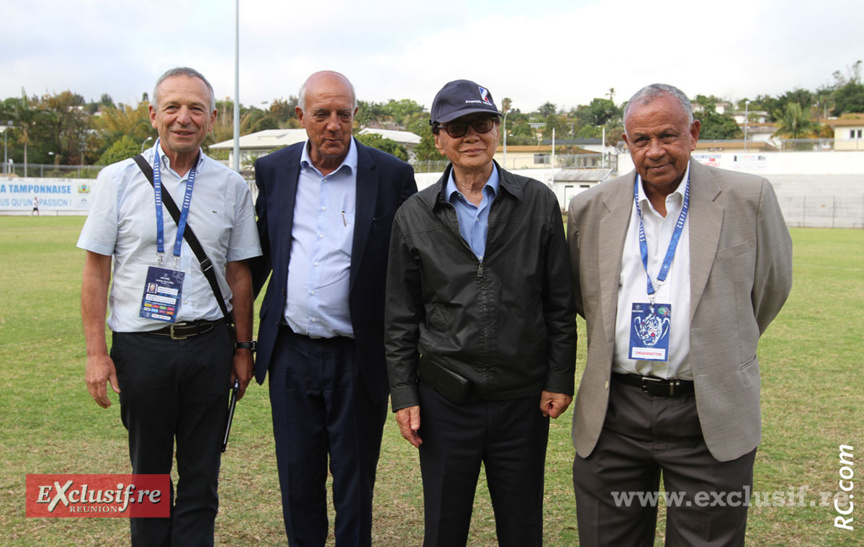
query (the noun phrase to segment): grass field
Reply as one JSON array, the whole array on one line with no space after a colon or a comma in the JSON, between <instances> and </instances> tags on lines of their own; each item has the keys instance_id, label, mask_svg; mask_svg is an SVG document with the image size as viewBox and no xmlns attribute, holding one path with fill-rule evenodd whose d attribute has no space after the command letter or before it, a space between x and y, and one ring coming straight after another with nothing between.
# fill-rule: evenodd
<instances>
[{"instance_id":1,"label":"grass field","mask_svg":"<svg viewBox=\"0 0 864 547\"><path fill-rule=\"evenodd\" d=\"M864 230L792 230L795 247L795 286L786 307L760 343L764 434L756 459L754 491L769 494L750 509L748 539L752 545L864 545L864 472L859 464L850 467L857 472L854 488L853 532L835 528L833 500L840 478L839 446L847 445L864 455L864 345L860 329L864 322ZM104 411L91 400L84 384L85 352L79 314L79 294L83 252L74 247L83 219L67 217L0 217L0 403L0 545L128 545L128 522L123 519L25 519L24 488L27 473L128 473L125 431L120 423L118 403ZM220 484L221 508L215 536L219 545L285 545L267 394L263 387L253 386L239 405L229 448L224 457ZM422 544L422 498L416 451L402 439L392 418L387 422L376 491L374 543L385 547ZM571 474L570 413L552 423L547 461L545 540L551 546L578 545ZM471 533L471 545L495 545L494 523L487 491L479 487ZM584 345L577 362L584 365Z\"/></svg>"}]
</instances>

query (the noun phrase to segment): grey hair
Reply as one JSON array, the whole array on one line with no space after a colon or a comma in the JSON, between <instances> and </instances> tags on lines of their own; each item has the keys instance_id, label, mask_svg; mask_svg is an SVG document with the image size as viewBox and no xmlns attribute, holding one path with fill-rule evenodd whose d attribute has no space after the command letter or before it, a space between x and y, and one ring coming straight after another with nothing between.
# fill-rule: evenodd
<instances>
[{"instance_id":1,"label":"grey hair","mask_svg":"<svg viewBox=\"0 0 864 547\"><path fill-rule=\"evenodd\" d=\"M670 95L676 99L684 112L687 116L689 126L694 122L693 112L691 103L687 96L679 89L671 85L656 83L644 87L635 93L627 103L624 112L624 123L626 132L627 119L633 106L642 106L650 103L661 96Z\"/></svg>"},{"instance_id":2,"label":"grey hair","mask_svg":"<svg viewBox=\"0 0 864 547\"><path fill-rule=\"evenodd\" d=\"M358 105L357 102L356 93L352 83L343 74L333 71L322 71L315 74L326 73L334 75L342 79L348 85L352 99L352 109L356 109ZM306 95L306 90L307 84L311 76L301 85L298 96L298 106L301 111L305 113L306 101L305 103Z\"/></svg>"},{"instance_id":3,"label":"grey hair","mask_svg":"<svg viewBox=\"0 0 864 547\"><path fill-rule=\"evenodd\" d=\"M179 76L185 76L199 79L205 83L209 91L210 97L210 112L215 111L215 95L213 87L205 77L198 71L189 67L175 67L163 73L157 81L154 87L151 104L154 108L158 108L158 90L160 85L166 80L172 77Z\"/></svg>"}]
</instances>

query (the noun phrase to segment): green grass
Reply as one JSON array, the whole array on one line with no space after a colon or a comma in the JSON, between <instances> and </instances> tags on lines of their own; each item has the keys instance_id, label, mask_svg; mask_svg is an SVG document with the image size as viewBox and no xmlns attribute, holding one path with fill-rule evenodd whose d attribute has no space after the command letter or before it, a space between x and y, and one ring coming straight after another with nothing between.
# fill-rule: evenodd
<instances>
[{"instance_id":1,"label":"green grass","mask_svg":"<svg viewBox=\"0 0 864 547\"><path fill-rule=\"evenodd\" d=\"M25 519L24 481L27 473L129 473L125 432L120 422L118 403L104 411L92 401L84 385L85 351L79 315L79 298L83 252L74 247L83 219L71 217L0 217L0 359L4 365L0 381L0 545L128 545L128 522L122 519ZM861 448L864 437L864 382L861 328L864 318L864 230L792 230L795 247L795 285L788 304L761 341L760 352L763 388L763 441L757 454L754 491L776 493L805 487L805 506L751 506L747 539L754 545L855 545L864 543L864 507L856 504L854 533L833 528L834 507L819 505L818 492L838 492L840 444ZM220 482L221 508L216 531L218 545L285 545L267 391L254 385L239 406ZM401 439L392 417L387 423L376 488L374 544L386 546L419 545L422 541L422 494L416 450ZM545 539L548 545L578 545L571 472L573 453L569 435L572 411L552 424L547 458ZM471 545L495 545L494 519L482 475L471 530ZM584 362L584 344L580 344L579 373ZM859 479L853 493L864 500Z\"/></svg>"}]
</instances>

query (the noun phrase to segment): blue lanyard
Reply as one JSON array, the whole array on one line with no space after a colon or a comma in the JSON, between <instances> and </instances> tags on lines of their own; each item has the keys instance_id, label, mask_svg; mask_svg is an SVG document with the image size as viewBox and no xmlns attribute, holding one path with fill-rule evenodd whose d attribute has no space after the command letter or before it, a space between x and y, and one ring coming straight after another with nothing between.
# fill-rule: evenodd
<instances>
[{"instance_id":1,"label":"blue lanyard","mask_svg":"<svg viewBox=\"0 0 864 547\"><path fill-rule=\"evenodd\" d=\"M657 287L655 288L648 272L648 252L647 245L642 218L641 208L639 204L638 187L640 177L637 177L634 186L634 197L635 205L639 218L639 241L641 258L646 272L647 282L647 291L649 296L653 296L656 291L660 288L665 281L671 267L687 216L689 207L689 177L685 189L684 198L681 211L675 226L672 237L659 273L657 277Z\"/></svg>"},{"instance_id":2,"label":"blue lanyard","mask_svg":"<svg viewBox=\"0 0 864 547\"><path fill-rule=\"evenodd\" d=\"M164 255L164 235L160 155L159 138L154 148L154 189L157 225L157 255L160 264ZM196 170L193 166L187 179L187 185L178 223L173 254L175 268L181 253L182 243L188 216L194 184Z\"/></svg>"}]
</instances>

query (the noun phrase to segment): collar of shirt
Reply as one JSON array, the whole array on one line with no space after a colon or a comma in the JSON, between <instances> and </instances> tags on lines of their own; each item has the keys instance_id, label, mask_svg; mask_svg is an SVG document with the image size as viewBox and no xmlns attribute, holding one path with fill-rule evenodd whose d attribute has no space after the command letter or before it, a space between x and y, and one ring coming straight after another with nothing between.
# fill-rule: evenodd
<instances>
[{"instance_id":1,"label":"collar of shirt","mask_svg":"<svg viewBox=\"0 0 864 547\"><path fill-rule=\"evenodd\" d=\"M478 207L469 202L457 188L452 169L448 178L445 188L445 195L456 211L460 233L477 258L482 262L485 253L488 230L488 221L491 205L499 190L500 177L496 166L494 168L482 190L483 197Z\"/></svg>"},{"instance_id":2,"label":"collar of shirt","mask_svg":"<svg viewBox=\"0 0 864 547\"><path fill-rule=\"evenodd\" d=\"M339 166L339 167L325 177L313 164L308 151L309 141L307 140L303 147L300 161L301 169L310 169L314 171L323 178L331 177L345 168L349 169L349 174L356 174L358 162L358 153L354 138L352 137L350 144L348 153Z\"/></svg>"},{"instance_id":3,"label":"collar of shirt","mask_svg":"<svg viewBox=\"0 0 864 547\"><path fill-rule=\"evenodd\" d=\"M160 161L164 169L169 170L180 180L185 180L191 171L186 173L182 178L174 171L169 158L162 147L161 140L158 144L158 149L160 156ZM195 167L196 173L200 174L205 164L205 155L199 147L198 159ZM157 145L155 145L149 150L150 154L149 157L145 156L145 157L152 165L154 160L154 156L156 152Z\"/></svg>"},{"instance_id":4,"label":"collar of shirt","mask_svg":"<svg viewBox=\"0 0 864 547\"><path fill-rule=\"evenodd\" d=\"M688 160L688 165L681 182L685 185L680 184L673 192L666 197L666 201L667 217L674 216L677 222L677 216L680 212L683 202L686 186L689 182L690 164ZM650 202L644 190L641 177L637 173L638 189L638 199L644 216L647 211L649 211L658 218L662 220L664 218L656 210Z\"/></svg>"},{"instance_id":5,"label":"collar of shirt","mask_svg":"<svg viewBox=\"0 0 864 547\"><path fill-rule=\"evenodd\" d=\"M498 192L500 183L500 177L496 168L493 166L492 172L482 190L484 196L483 201L494 199ZM467 203L471 204L458 189L455 182L454 172L451 169L445 189L445 195L450 203L455 205L455 202L459 199L463 200ZM483 202L480 203L482 208Z\"/></svg>"}]
</instances>

